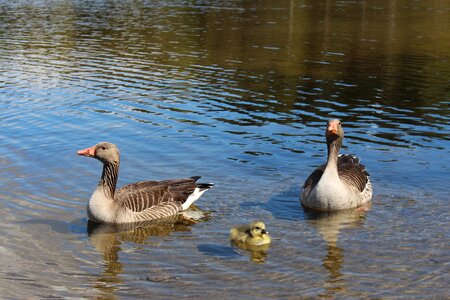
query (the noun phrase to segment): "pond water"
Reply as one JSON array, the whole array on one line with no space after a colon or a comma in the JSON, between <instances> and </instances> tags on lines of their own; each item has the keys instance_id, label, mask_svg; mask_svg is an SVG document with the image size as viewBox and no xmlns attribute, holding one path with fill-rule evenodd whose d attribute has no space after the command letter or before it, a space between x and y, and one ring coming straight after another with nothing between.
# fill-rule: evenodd
<instances>
[{"instance_id":1,"label":"pond water","mask_svg":"<svg viewBox=\"0 0 450 300\"><path fill-rule=\"evenodd\" d=\"M218 297L226 299L316 298L449 297L450 278L449 138L450 128L450 8L445 1L370 0L366 1L204 1L0 1L0 160L0 173L0 292L3 298L200 298ZM217 184L196 203L198 208L208 213L208 220L194 225L160 225L125 231L107 227L88 227L85 206L101 175L100 162L79 157L75 153L102 140L118 144L122 155L119 186L144 179L162 179L201 175L204 181ZM312 170L325 161L324 127L328 118L341 118L346 134L343 151L360 155L371 176L375 193L370 211L319 215L304 212L299 203L300 186ZM233 247L227 239L230 227L259 219L264 220L274 240L266 252L252 252Z\"/></svg>"}]
</instances>

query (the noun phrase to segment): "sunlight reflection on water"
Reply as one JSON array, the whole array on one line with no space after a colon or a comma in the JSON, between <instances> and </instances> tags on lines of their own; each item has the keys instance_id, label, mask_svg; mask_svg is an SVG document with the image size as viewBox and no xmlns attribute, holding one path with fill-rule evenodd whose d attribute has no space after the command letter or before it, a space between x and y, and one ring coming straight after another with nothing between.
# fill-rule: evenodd
<instances>
[{"instance_id":1,"label":"sunlight reflection on water","mask_svg":"<svg viewBox=\"0 0 450 300\"><path fill-rule=\"evenodd\" d=\"M150 294L158 298L190 297L205 298L221 294L228 299L245 294L257 298L306 297L388 297L404 295L415 297L441 297L447 294L448 229L448 149L449 121L448 10L438 1L425 2L395 1L343 1L269 2L201 1L195 4L170 1L163 3L61 1L50 6L46 1L1 2L0 65L1 166L2 170L0 210L2 265L0 289L6 298L47 297L146 297ZM74 151L105 140L118 144L122 154L119 185L146 179L160 179L198 175L217 184L197 204L211 215L210 220L192 226L164 227L161 232L137 230L126 233L113 231L98 236L90 232L86 221L85 205L98 179L100 163L77 158ZM374 195L372 209L364 215L312 215L303 211L298 200L301 184L313 168L325 161L324 122L330 117L341 117L346 134L343 151L360 155L372 176ZM260 218L270 226L273 242L260 264L253 262L251 253L232 248L228 240L229 227Z\"/></svg>"}]
</instances>

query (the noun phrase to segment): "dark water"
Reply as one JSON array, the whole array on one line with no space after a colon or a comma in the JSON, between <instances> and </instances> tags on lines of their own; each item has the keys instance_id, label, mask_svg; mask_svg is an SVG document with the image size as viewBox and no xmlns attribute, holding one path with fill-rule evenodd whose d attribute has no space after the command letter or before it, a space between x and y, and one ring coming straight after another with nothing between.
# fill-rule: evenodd
<instances>
[{"instance_id":1,"label":"dark water","mask_svg":"<svg viewBox=\"0 0 450 300\"><path fill-rule=\"evenodd\" d=\"M202 298L216 297L257 299L322 297L355 298L402 297L406 298L449 297L450 274L449 142L450 124L450 4L446 1L304 1L0 1L0 175L0 286L2 298ZM120 232L107 226L88 230L85 206L101 173L99 162L75 156L75 151L105 140L117 143L123 155L119 185L146 179L160 179L199 175L217 185L197 202L199 208L210 213L208 221L193 225L159 225ZM374 195L371 210L365 214L353 212L319 216L304 212L299 203L300 186L313 168L325 161L324 124L329 117L341 117L346 133L344 152L359 154L372 176ZM256 219L264 219L274 239L271 248L262 254L231 247L228 241L229 227Z\"/></svg>"}]
</instances>

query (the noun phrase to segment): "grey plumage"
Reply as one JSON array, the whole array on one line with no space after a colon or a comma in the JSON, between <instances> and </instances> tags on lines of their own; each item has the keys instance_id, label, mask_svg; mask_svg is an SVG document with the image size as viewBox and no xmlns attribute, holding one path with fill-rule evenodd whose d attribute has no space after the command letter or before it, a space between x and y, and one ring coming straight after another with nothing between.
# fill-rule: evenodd
<instances>
[{"instance_id":1,"label":"grey plumage","mask_svg":"<svg viewBox=\"0 0 450 300\"><path fill-rule=\"evenodd\" d=\"M328 154L327 163L316 168L309 176L304 183L301 198L301 203L305 206L309 208L321 210L338 210L352 208L361 206L370 201L372 196L372 187L369 175L364 165L361 164L359 158L353 155L338 155L344 137L344 133L339 120L330 120L327 125L327 129L325 134L327 142Z\"/></svg>"},{"instance_id":2,"label":"grey plumage","mask_svg":"<svg viewBox=\"0 0 450 300\"><path fill-rule=\"evenodd\" d=\"M188 178L157 181L143 181L127 185L116 191L116 186L120 161L120 156L119 151L115 145L107 142L102 142L90 148L78 151L78 154L95 158L103 162L103 172L97 188L91 198L88 205L88 215L90 219L97 222L110 223L120 223L139 222L163 218L174 215L191 205L196 200L200 197L202 193L212 187L213 183L195 183L201 176L195 176Z\"/></svg>"}]
</instances>

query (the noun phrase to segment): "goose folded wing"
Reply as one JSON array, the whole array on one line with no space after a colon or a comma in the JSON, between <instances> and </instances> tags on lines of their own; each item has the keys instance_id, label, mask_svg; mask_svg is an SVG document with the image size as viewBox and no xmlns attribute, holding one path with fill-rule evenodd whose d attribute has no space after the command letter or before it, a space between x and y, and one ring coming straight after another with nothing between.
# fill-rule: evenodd
<instances>
[{"instance_id":1,"label":"goose folded wing","mask_svg":"<svg viewBox=\"0 0 450 300\"><path fill-rule=\"evenodd\" d=\"M195 177L176 179L165 180L159 181L144 181L138 182L123 186L123 187L118 190L118 192L128 192L147 189L148 188L159 186L180 186L189 185L194 183L201 177L199 176L195 176Z\"/></svg>"},{"instance_id":2,"label":"goose folded wing","mask_svg":"<svg viewBox=\"0 0 450 300\"><path fill-rule=\"evenodd\" d=\"M355 188L360 192L364 191L368 182L369 175L366 170L364 165L358 163L348 162L338 163L338 170L339 176L344 183L351 187Z\"/></svg>"},{"instance_id":3,"label":"goose folded wing","mask_svg":"<svg viewBox=\"0 0 450 300\"><path fill-rule=\"evenodd\" d=\"M181 180L169 180L165 181L157 182L152 181L140 182L128 185L116 191L115 198L124 206L135 212L140 212L161 205L168 204L168 203L180 205L186 201L190 194L194 192L196 186L193 181Z\"/></svg>"},{"instance_id":4,"label":"goose folded wing","mask_svg":"<svg viewBox=\"0 0 450 300\"><path fill-rule=\"evenodd\" d=\"M307 193L315 187L320 180L322 176L326 166L325 164L321 166L320 166L314 170L306 180L303 187L305 193Z\"/></svg>"}]
</instances>

